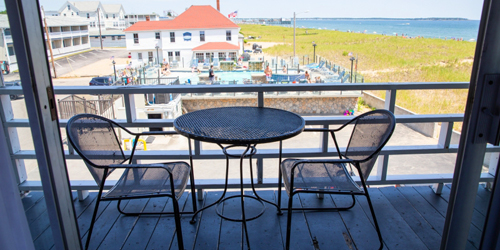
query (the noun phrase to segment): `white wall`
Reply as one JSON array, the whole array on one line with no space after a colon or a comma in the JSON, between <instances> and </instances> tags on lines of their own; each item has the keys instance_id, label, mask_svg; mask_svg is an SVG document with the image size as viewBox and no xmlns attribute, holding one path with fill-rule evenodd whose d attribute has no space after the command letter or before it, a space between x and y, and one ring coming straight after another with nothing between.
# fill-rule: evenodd
<instances>
[{"instance_id":1,"label":"white wall","mask_svg":"<svg viewBox=\"0 0 500 250\"><path fill-rule=\"evenodd\" d=\"M185 30L178 30L172 31L170 30L154 31L126 32L126 47L131 53L133 64L138 64L138 52L144 53L142 63L149 61L148 60L148 51L153 51L154 59L157 58L155 46L158 44L159 48L159 53L160 63L164 58L168 58L168 53L170 50L175 58L175 51L179 51L181 59L179 61L180 66L183 66L182 62L184 61L184 66L188 66L193 56L192 49L208 42L226 42L238 46L238 40L239 28L234 28L232 29L227 29ZM191 33L191 41L185 41L183 34L186 32ZM231 30L231 41L226 41L226 30ZM200 31L205 31L205 42L200 41ZM135 45L133 34L137 33L139 37L139 43ZM170 32L175 32L175 42L170 42ZM155 37L155 32L160 32L160 38L158 41Z\"/></svg>"}]
</instances>

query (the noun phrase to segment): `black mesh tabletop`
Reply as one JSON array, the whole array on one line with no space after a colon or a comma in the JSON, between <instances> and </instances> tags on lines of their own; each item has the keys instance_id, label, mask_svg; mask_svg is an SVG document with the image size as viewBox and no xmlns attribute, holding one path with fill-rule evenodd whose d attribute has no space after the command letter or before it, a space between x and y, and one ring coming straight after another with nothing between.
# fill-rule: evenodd
<instances>
[{"instance_id":1,"label":"black mesh tabletop","mask_svg":"<svg viewBox=\"0 0 500 250\"><path fill-rule=\"evenodd\" d=\"M221 108L216 108L200 110L185 114L175 119L174 124L175 130L179 133L190 138L203 141L226 144L247 144L272 142L290 138L302 132L305 125L304 119L300 116L291 112L283 110L270 108L246 107L225 107Z\"/></svg>"}]
</instances>

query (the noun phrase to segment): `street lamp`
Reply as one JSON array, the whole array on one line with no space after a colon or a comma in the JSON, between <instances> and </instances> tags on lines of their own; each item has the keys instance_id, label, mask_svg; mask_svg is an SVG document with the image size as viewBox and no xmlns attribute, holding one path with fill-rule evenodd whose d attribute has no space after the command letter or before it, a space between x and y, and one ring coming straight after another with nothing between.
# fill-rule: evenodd
<instances>
[{"instance_id":1,"label":"street lamp","mask_svg":"<svg viewBox=\"0 0 500 250\"><path fill-rule=\"evenodd\" d=\"M114 79L116 83L117 79L116 70L114 58L112 62L114 70L114 75L115 79Z\"/></svg>"},{"instance_id":2,"label":"street lamp","mask_svg":"<svg viewBox=\"0 0 500 250\"><path fill-rule=\"evenodd\" d=\"M155 47L156 48L157 56L157 63L159 66L159 55L158 51L159 47L157 43Z\"/></svg>"},{"instance_id":3,"label":"street lamp","mask_svg":"<svg viewBox=\"0 0 500 250\"><path fill-rule=\"evenodd\" d=\"M307 11L296 13L294 11L294 31L293 40L294 50L293 57L295 57L296 53L296 41L295 43L296 39L296 15L299 14L304 13L308 13L309 11L310 10L305 10Z\"/></svg>"},{"instance_id":4,"label":"street lamp","mask_svg":"<svg viewBox=\"0 0 500 250\"><path fill-rule=\"evenodd\" d=\"M352 83L353 73L353 63L355 59L355 57L351 57L349 60L351 61L351 74L349 75L351 75L350 79L350 83Z\"/></svg>"},{"instance_id":5,"label":"street lamp","mask_svg":"<svg viewBox=\"0 0 500 250\"><path fill-rule=\"evenodd\" d=\"M318 45L313 41L312 43L314 50L313 58L314 62L315 64L316 62L315 51L315 47Z\"/></svg>"}]
</instances>

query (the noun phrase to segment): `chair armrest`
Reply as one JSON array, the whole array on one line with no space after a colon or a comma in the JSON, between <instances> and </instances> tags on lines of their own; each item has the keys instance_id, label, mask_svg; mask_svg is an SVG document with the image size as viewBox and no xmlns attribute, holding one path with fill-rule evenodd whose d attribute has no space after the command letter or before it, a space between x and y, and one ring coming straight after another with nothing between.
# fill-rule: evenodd
<instances>
[{"instance_id":1,"label":"chair armrest","mask_svg":"<svg viewBox=\"0 0 500 250\"><path fill-rule=\"evenodd\" d=\"M112 164L108 166L111 168L119 168L124 169L128 168L132 169L137 168L160 168L164 169L169 172L169 174L172 178L172 174L169 168L164 167L163 164Z\"/></svg>"},{"instance_id":2,"label":"chair armrest","mask_svg":"<svg viewBox=\"0 0 500 250\"><path fill-rule=\"evenodd\" d=\"M299 164L308 163L343 163L352 164L356 165L357 164L353 164L357 161L350 159L320 159L316 160L304 159L305 160L300 160L296 162L292 168L292 172Z\"/></svg>"}]
</instances>

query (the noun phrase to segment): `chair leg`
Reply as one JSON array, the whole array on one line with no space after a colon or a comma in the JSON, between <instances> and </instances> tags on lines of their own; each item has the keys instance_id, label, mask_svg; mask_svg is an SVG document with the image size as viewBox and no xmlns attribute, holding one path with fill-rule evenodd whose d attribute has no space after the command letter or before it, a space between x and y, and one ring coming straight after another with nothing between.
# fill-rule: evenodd
<instances>
[{"instance_id":1,"label":"chair leg","mask_svg":"<svg viewBox=\"0 0 500 250\"><path fill-rule=\"evenodd\" d=\"M290 245L291 229L292 212L293 200L293 192L289 197L288 206L287 223L286 242L286 248L284 249L288 250L290 249Z\"/></svg>"},{"instance_id":2,"label":"chair leg","mask_svg":"<svg viewBox=\"0 0 500 250\"><path fill-rule=\"evenodd\" d=\"M96 204L94 208L93 216L92 217L91 222L87 236L86 244L85 245L85 249L88 249L90 241L91 235L92 235L93 227L95 222L98 209L100 201L100 192L98 196L96 199Z\"/></svg>"},{"instance_id":3,"label":"chair leg","mask_svg":"<svg viewBox=\"0 0 500 250\"><path fill-rule=\"evenodd\" d=\"M381 250L383 247L383 241L379 226L376 218L372 203L368 193L366 189L365 188L366 194L366 196L367 200L374 223L378 236L380 243L379 250Z\"/></svg>"},{"instance_id":4,"label":"chair leg","mask_svg":"<svg viewBox=\"0 0 500 250\"><path fill-rule=\"evenodd\" d=\"M351 195L352 199L352 204L350 206L346 207L337 208L336 210L341 211L348 210L355 206L356 202L355 196L353 195Z\"/></svg>"},{"instance_id":5,"label":"chair leg","mask_svg":"<svg viewBox=\"0 0 500 250\"><path fill-rule=\"evenodd\" d=\"M178 246L179 250L184 250L184 246L183 241L181 223L180 218L180 214L178 202L176 198L174 197L172 198L173 204L174 214L176 227Z\"/></svg>"}]
</instances>

